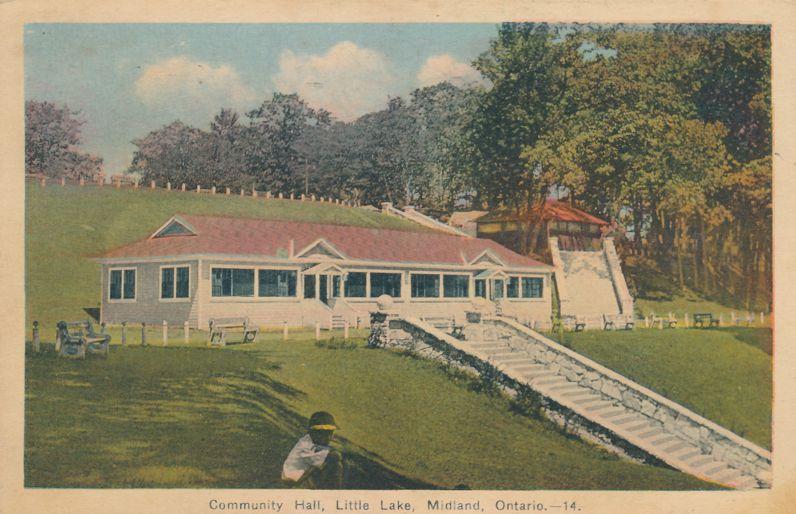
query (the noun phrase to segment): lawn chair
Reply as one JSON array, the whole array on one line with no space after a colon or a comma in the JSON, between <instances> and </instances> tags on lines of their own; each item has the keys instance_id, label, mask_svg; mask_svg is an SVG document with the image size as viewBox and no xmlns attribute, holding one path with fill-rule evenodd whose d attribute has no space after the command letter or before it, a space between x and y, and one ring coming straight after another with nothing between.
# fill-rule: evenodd
<instances>
[{"instance_id":1,"label":"lawn chair","mask_svg":"<svg viewBox=\"0 0 796 514\"><path fill-rule=\"evenodd\" d=\"M109 353L109 344L111 339L111 335L95 332L93 326L90 321L78 322L69 322L61 321L57 323L56 340L56 348L60 357L67 358L76 358L85 359L87 354L99 354L107 357Z\"/></svg>"}]
</instances>

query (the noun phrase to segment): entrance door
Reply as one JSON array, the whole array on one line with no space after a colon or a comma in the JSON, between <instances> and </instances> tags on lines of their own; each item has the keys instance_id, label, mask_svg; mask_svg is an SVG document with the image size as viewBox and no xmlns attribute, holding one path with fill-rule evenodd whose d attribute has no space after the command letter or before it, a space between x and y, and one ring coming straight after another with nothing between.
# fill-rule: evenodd
<instances>
[{"instance_id":1,"label":"entrance door","mask_svg":"<svg viewBox=\"0 0 796 514\"><path fill-rule=\"evenodd\" d=\"M319 275L319 299L324 303L328 305L329 304L328 285L328 275Z\"/></svg>"}]
</instances>

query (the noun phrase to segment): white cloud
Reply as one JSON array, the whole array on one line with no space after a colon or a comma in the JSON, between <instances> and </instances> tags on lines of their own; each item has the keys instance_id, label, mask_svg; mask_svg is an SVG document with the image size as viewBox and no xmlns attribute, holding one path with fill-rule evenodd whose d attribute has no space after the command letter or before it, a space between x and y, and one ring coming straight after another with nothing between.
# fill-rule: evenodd
<instances>
[{"instance_id":1,"label":"white cloud","mask_svg":"<svg viewBox=\"0 0 796 514\"><path fill-rule=\"evenodd\" d=\"M172 105L197 108L197 106L216 110L223 106L232 107L241 107L257 98L256 93L243 82L235 69L225 64L215 67L208 63L194 60L186 56L177 56L145 67L134 84L136 94L147 106L154 107Z\"/></svg>"},{"instance_id":2,"label":"white cloud","mask_svg":"<svg viewBox=\"0 0 796 514\"><path fill-rule=\"evenodd\" d=\"M390 64L384 55L374 50L360 47L348 40L334 45L323 55L296 54L289 50L282 51L279 62L279 70L272 80L277 90L284 93L296 93L314 107L321 107L326 109L339 119L346 121L352 120L365 113L384 108L394 85L394 78L390 68Z\"/></svg>"},{"instance_id":3,"label":"white cloud","mask_svg":"<svg viewBox=\"0 0 796 514\"><path fill-rule=\"evenodd\" d=\"M485 83L479 72L467 63L463 62L457 60L449 54L440 54L429 57L425 62L418 73L417 78L421 87L430 86L444 81L448 81L453 84L460 87L477 83Z\"/></svg>"}]
</instances>

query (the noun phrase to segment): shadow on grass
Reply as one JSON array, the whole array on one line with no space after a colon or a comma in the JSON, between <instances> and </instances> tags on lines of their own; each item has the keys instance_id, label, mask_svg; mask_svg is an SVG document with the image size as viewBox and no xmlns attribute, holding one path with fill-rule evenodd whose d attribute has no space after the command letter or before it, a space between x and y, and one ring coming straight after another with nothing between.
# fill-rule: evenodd
<instances>
[{"instance_id":1,"label":"shadow on grass","mask_svg":"<svg viewBox=\"0 0 796 514\"><path fill-rule=\"evenodd\" d=\"M305 393L273 378L271 372L281 366L265 352L222 352L200 348L116 348L108 360L90 359L83 361L60 360L51 354L30 356L26 359L25 479L26 487L164 487L285 488L280 479L282 463L297 439L305 433L306 413L299 413L293 405L306 400ZM377 455L343 438L341 442L347 463L346 488L367 489L434 488L429 484L403 476Z\"/></svg>"},{"instance_id":2,"label":"shadow on grass","mask_svg":"<svg viewBox=\"0 0 796 514\"><path fill-rule=\"evenodd\" d=\"M767 355L772 356L773 352L773 334L770 328L752 327L726 327L719 330L731 333L736 340L759 349L766 353Z\"/></svg>"}]
</instances>

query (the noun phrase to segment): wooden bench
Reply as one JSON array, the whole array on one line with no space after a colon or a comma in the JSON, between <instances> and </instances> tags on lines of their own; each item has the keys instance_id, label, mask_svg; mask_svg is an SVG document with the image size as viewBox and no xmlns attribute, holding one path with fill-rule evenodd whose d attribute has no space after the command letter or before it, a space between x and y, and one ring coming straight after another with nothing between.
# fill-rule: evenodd
<instances>
[{"instance_id":1,"label":"wooden bench","mask_svg":"<svg viewBox=\"0 0 796 514\"><path fill-rule=\"evenodd\" d=\"M559 329L568 329L577 332L585 330L586 323L585 319L572 315L564 315L558 318L551 316L551 331L554 332Z\"/></svg>"},{"instance_id":2,"label":"wooden bench","mask_svg":"<svg viewBox=\"0 0 796 514\"><path fill-rule=\"evenodd\" d=\"M694 313L694 326L697 327L702 328L719 327L719 319L714 317L711 313Z\"/></svg>"},{"instance_id":3,"label":"wooden bench","mask_svg":"<svg viewBox=\"0 0 796 514\"><path fill-rule=\"evenodd\" d=\"M85 359L87 354L97 354L107 357L109 354L110 335L96 332L91 322L87 320L78 322L68 322L62 321L58 322L56 330L56 350L60 357L69 358L78 358Z\"/></svg>"},{"instance_id":4,"label":"wooden bench","mask_svg":"<svg viewBox=\"0 0 796 514\"><path fill-rule=\"evenodd\" d=\"M624 330L634 330L635 323L632 316L624 315L607 315L603 314L602 317L604 330L616 330L619 326Z\"/></svg>"},{"instance_id":5,"label":"wooden bench","mask_svg":"<svg viewBox=\"0 0 796 514\"><path fill-rule=\"evenodd\" d=\"M213 346L226 346L228 335L239 333L242 337L240 343L250 343L254 342L259 331L259 327L252 325L247 317L238 317L234 318L218 318L209 320L209 338L208 345Z\"/></svg>"},{"instance_id":6,"label":"wooden bench","mask_svg":"<svg viewBox=\"0 0 796 514\"><path fill-rule=\"evenodd\" d=\"M656 324L659 324L661 329L666 328L676 328L677 324L677 320L673 316L667 317L662 317L652 316L652 322L651 326L654 328Z\"/></svg>"}]
</instances>

